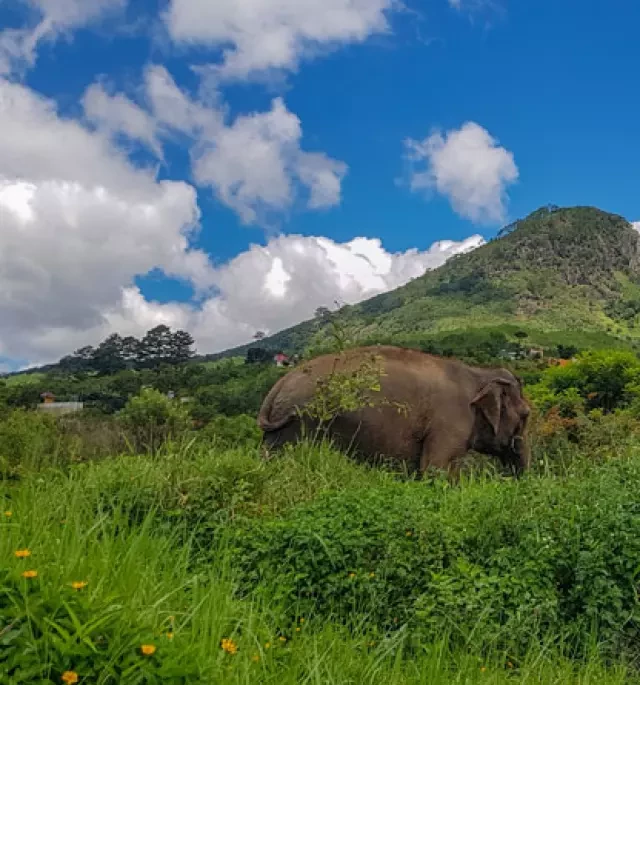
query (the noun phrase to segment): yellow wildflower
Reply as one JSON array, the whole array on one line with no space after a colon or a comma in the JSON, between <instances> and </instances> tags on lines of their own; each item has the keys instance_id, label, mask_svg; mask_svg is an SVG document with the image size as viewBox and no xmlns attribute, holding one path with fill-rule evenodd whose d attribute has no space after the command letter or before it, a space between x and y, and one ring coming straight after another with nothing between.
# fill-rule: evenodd
<instances>
[{"instance_id":1,"label":"yellow wildflower","mask_svg":"<svg viewBox=\"0 0 640 853\"><path fill-rule=\"evenodd\" d=\"M172 632L167 632L166 636L168 640L173 640L174 636L174 633Z\"/></svg>"},{"instance_id":2,"label":"yellow wildflower","mask_svg":"<svg viewBox=\"0 0 640 853\"><path fill-rule=\"evenodd\" d=\"M77 684L78 680L78 674L74 671L66 671L62 674L61 679L66 685L70 685Z\"/></svg>"},{"instance_id":3,"label":"yellow wildflower","mask_svg":"<svg viewBox=\"0 0 640 853\"><path fill-rule=\"evenodd\" d=\"M32 579L37 577L39 573L35 570L27 570L22 573L22 577L26 578L27 579Z\"/></svg>"},{"instance_id":4,"label":"yellow wildflower","mask_svg":"<svg viewBox=\"0 0 640 853\"><path fill-rule=\"evenodd\" d=\"M305 619L304 617L300 617L299 621L300 623L304 623Z\"/></svg>"},{"instance_id":5,"label":"yellow wildflower","mask_svg":"<svg viewBox=\"0 0 640 853\"><path fill-rule=\"evenodd\" d=\"M221 646L222 650L231 655L237 654L238 649L237 644L233 640L228 638L224 638L221 642Z\"/></svg>"},{"instance_id":6,"label":"yellow wildflower","mask_svg":"<svg viewBox=\"0 0 640 853\"><path fill-rule=\"evenodd\" d=\"M375 576L375 572L370 572L369 576L370 578L374 578Z\"/></svg>"},{"instance_id":7,"label":"yellow wildflower","mask_svg":"<svg viewBox=\"0 0 640 853\"><path fill-rule=\"evenodd\" d=\"M349 578L354 578L356 576L354 572L350 572L349 574Z\"/></svg>"},{"instance_id":8,"label":"yellow wildflower","mask_svg":"<svg viewBox=\"0 0 640 853\"><path fill-rule=\"evenodd\" d=\"M412 531L408 530L406 532L406 536L409 537L413 536L412 535Z\"/></svg>"},{"instance_id":9,"label":"yellow wildflower","mask_svg":"<svg viewBox=\"0 0 640 853\"><path fill-rule=\"evenodd\" d=\"M12 512L11 510L5 510L4 513L5 517L10 518L11 518L13 513Z\"/></svg>"},{"instance_id":10,"label":"yellow wildflower","mask_svg":"<svg viewBox=\"0 0 640 853\"><path fill-rule=\"evenodd\" d=\"M484 666L483 665L480 669L481 672L485 672L486 671L486 667Z\"/></svg>"},{"instance_id":11,"label":"yellow wildflower","mask_svg":"<svg viewBox=\"0 0 640 853\"><path fill-rule=\"evenodd\" d=\"M265 649L269 649L271 647L271 643L270 642L266 642L264 645Z\"/></svg>"},{"instance_id":12,"label":"yellow wildflower","mask_svg":"<svg viewBox=\"0 0 640 853\"><path fill-rule=\"evenodd\" d=\"M152 644L142 644L140 648L141 653L146 656L152 656L156 651L156 646Z\"/></svg>"},{"instance_id":13,"label":"yellow wildflower","mask_svg":"<svg viewBox=\"0 0 640 853\"><path fill-rule=\"evenodd\" d=\"M71 585L74 590L81 590L85 588L88 584L88 582L86 581L75 581L71 583Z\"/></svg>"},{"instance_id":14,"label":"yellow wildflower","mask_svg":"<svg viewBox=\"0 0 640 853\"><path fill-rule=\"evenodd\" d=\"M257 663L261 661L260 655L256 654L253 654L251 658L252 662Z\"/></svg>"},{"instance_id":15,"label":"yellow wildflower","mask_svg":"<svg viewBox=\"0 0 640 853\"><path fill-rule=\"evenodd\" d=\"M15 557L20 558L27 558L31 556L31 551L28 549L20 549L15 551Z\"/></svg>"},{"instance_id":16,"label":"yellow wildflower","mask_svg":"<svg viewBox=\"0 0 640 853\"><path fill-rule=\"evenodd\" d=\"M280 636L279 638L280 642L285 643L287 642L287 638L284 636Z\"/></svg>"},{"instance_id":17,"label":"yellow wildflower","mask_svg":"<svg viewBox=\"0 0 640 853\"><path fill-rule=\"evenodd\" d=\"M301 630L301 628L300 627L296 627L295 630L296 632L300 632Z\"/></svg>"}]
</instances>

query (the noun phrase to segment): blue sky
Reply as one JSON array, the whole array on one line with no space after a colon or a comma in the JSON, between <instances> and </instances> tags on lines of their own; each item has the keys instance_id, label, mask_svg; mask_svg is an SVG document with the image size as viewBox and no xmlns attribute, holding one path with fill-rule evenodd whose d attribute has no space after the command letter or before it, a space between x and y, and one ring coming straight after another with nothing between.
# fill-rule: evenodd
<instances>
[{"instance_id":1,"label":"blue sky","mask_svg":"<svg viewBox=\"0 0 640 853\"><path fill-rule=\"evenodd\" d=\"M137 334L156 321L191 328L203 352L248 340L256 330L275 331L310 315L318 304L356 300L397 285L488 237L503 224L545 204L591 204L637 220L639 112L635 109L636 40L640 11L627 1L561 0L295 0L7 0L0 11L0 107L7 140L0 147L0 218L7 231L0 239L0 324L0 364L47 360L114 331Z\"/></svg>"}]
</instances>

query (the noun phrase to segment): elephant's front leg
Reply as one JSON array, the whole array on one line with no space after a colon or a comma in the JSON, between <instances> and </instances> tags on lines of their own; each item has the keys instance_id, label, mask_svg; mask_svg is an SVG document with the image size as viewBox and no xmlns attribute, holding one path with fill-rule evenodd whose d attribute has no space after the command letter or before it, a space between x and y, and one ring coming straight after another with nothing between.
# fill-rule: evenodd
<instances>
[{"instance_id":1,"label":"elephant's front leg","mask_svg":"<svg viewBox=\"0 0 640 853\"><path fill-rule=\"evenodd\" d=\"M456 482L459 477L461 461L468 451L468 443L466 438L453 431L446 434L440 432L435 434L433 432L424 439L419 468L421 476L430 468L435 468L447 471L451 479Z\"/></svg>"}]
</instances>

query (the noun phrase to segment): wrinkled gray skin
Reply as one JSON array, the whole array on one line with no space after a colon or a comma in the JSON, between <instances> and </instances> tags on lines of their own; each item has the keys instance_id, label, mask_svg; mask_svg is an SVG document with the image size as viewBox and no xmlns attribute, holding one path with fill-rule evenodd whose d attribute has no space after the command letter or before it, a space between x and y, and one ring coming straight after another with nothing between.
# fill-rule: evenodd
<instances>
[{"instance_id":1,"label":"wrinkled gray skin","mask_svg":"<svg viewBox=\"0 0 640 853\"><path fill-rule=\"evenodd\" d=\"M258 419L265 447L270 450L300 439L303 434L312 434L318 424L299 414L312 399L319 379L335 372L351 373L374 355L381 359L381 391L368 394L373 402L379 398L380 404L337 415L326 428L329 436L338 446L368 460L391 458L405 463L410 471L423 472L430 467L455 471L457 462L469 451L474 450L497 458L515 475L522 473L529 464L526 431L529 408L522 395L520 382L507 369L473 367L453 359L441 358L416 351L395 347L362 347L335 355L323 355L308 362L282 377L265 398Z\"/></svg>"}]
</instances>

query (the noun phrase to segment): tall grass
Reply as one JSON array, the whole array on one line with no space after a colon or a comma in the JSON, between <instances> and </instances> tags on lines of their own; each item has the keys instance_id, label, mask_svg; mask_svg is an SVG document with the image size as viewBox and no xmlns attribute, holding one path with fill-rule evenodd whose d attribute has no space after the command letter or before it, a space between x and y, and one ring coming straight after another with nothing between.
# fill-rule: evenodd
<instances>
[{"instance_id":1,"label":"tall grass","mask_svg":"<svg viewBox=\"0 0 640 853\"><path fill-rule=\"evenodd\" d=\"M639 499L640 456L633 451L609 462L578 462L515 482L488 472L471 472L455 487L439 476L422 483L407 481L394 472L358 465L324 447L300 446L266 462L255 448L225 450L191 441L167 448L157 456L120 456L58 469L38 470L4 486L0 502L0 680L7 683L60 683L64 672L76 673L80 683L619 683L636 681L636 580L640 562Z\"/></svg>"}]
</instances>

